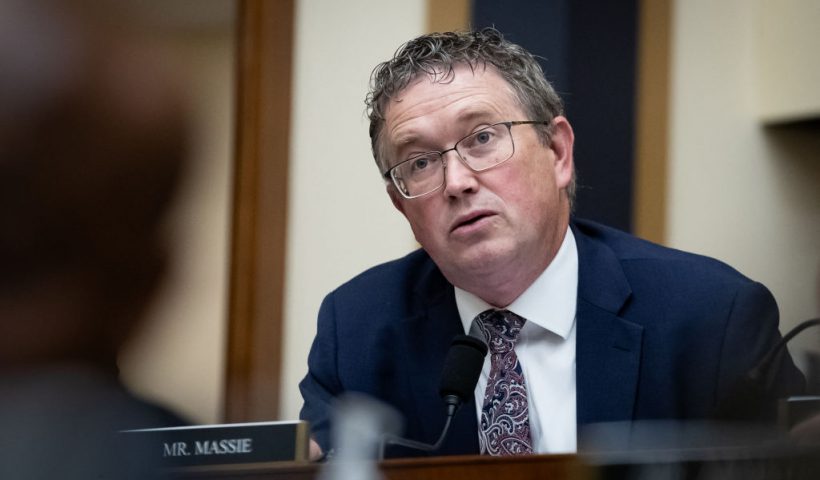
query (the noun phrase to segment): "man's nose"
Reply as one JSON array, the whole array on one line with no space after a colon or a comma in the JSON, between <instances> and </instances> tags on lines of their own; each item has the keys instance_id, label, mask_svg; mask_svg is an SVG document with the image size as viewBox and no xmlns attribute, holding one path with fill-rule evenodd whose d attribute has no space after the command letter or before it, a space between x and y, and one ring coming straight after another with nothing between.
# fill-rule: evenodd
<instances>
[{"instance_id":1,"label":"man's nose","mask_svg":"<svg viewBox=\"0 0 820 480\"><path fill-rule=\"evenodd\" d=\"M463 163L462 159L457 151L453 150L445 154L445 162L444 166L445 184L444 192L447 196L456 197L468 193L474 193L478 188L477 174Z\"/></svg>"}]
</instances>

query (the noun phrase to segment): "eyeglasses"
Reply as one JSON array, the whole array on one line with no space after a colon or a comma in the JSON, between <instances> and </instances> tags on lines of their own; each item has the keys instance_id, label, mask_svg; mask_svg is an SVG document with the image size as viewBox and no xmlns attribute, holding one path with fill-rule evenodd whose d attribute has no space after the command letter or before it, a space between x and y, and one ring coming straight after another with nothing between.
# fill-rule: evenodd
<instances>
[{"instance_id":1,"label":"eyeglasses","mask_svg":"<svg viewBox=\"0 0 820 480\"><path fill-rule=\"evenodd\" d=\"M471 170L477 173L485 171L503 163L513 156L515 147L511 131L512 126L529 124L550 125L549 121L509 121L494 124L468 135L456 142L452 148L442 151L432 151L416 155L397 164L384 173L385 179L391 180L402 196L408 199L420 197L434 192L446 184L446 160L443 155L451 151L455 151L460 161Z\"/></svg>"}]
</instances>

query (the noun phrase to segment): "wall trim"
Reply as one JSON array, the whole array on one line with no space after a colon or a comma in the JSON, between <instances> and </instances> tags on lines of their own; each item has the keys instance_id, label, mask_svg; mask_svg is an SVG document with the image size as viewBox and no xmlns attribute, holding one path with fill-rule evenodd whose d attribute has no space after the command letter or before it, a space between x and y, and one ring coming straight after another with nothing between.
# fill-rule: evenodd
<instances>
[{"instance_id":1,"label":"wall trim","mask_svg":"<svg viewBox=\"0 0 820 480\"><path fill-rule=\"evenodd\" d=\"M294 16L294 0L244 0L239 3L237 22L237 61L236 120L232 228L224 415L226 422L270 420L278 417L281 369L288 182Z\"/></svg>"},{"instance_id":2,"label":"wall trim","mask_svg":"<svg viewBox=\"0 0 820 480\"><path fill-rule=\"evenodd\" d=\"M667 172L668 158L671 36L672 15L671 0L640 0L639 8L638 70L637 74L635 162L634 166L633 227L636 235L657 243L664 243L666 239L667 213Z\"/></svg>"}]
</instances>

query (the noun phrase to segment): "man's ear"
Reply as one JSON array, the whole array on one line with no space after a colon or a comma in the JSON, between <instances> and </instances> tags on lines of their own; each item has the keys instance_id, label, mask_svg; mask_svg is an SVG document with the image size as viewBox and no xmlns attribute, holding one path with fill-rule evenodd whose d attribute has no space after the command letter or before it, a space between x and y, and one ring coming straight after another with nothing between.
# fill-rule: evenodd
<instances>
[{"instance_id":1,"label":"man's ear","mask_svg":"<svg viewBox=\"0 0 820 480\"><path fill-rule=\"evenodd\" d=\"M406 216L404 209L403 202L403 197L398 193L393 185L388 183L386 186L386 190L395 208L399 211Z\"/></svg>"},{"instance_id":2,"label":"man's ear","mask_svg":"<svg viewBox=\"0 0 820 480\"><path fill-rule=\"evenodd\" d=\"M571 184L574 168L573 148L574 142L574 134L571 126L566 118L562 116L557 116L553 120L550 148L554 153L555 157L555 176L557 184L560 189L565 189Z\"/></svg>"}]
</instances>

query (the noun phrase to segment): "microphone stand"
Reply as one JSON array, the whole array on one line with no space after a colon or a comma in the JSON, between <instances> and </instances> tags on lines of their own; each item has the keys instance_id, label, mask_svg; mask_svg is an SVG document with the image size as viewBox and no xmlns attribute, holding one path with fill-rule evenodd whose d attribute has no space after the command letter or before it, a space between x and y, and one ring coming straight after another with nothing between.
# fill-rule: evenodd
<instances>
[{"instance_id":1,"label":"microphone stand","mask_svg":"<svg viewBox=\"0 0 820 480\"><path fill-rule=\"evenodd\" d=\"M392 434L387 434L383 435L379 451L379 461L384 460L386 446L391 445L402 446L422 451L429 452L438 450L444 442L448 433L455 413L461 405L461 400L456 395L447 395L443 398L447 408L447 415L444 427L438 439L434 444L430 444L400 437Z\"/></svg>"},{"instance_id":2,"label":"microphone stand","mask_svg":"<svg viewBox=\"0 0 820 480\"><path fill-rule=\"evenodd\" d=\"M392 445L401 446L427 452L436 451L442 446L450 428L454 415L467 398L471 397L477 383L487 351L487 346L484 339L469 335L456 335L453 339L444 362L439 392L446 407L446 422L438 439L433 445L404 438L391 434L386 434L382 436L379 448L379 460L384 460L386 445Z\"/></svg>"},{"instance_id":3,"label":"microphone stand","mask_svg":"<svg viewBox=\"0 0 820 480\"><path fill-rule=\"evenodd\" d=\"M721 401L716 410L716 417L723 420L768 421L776 421L777 413L777 400L772 393L772 388L777 380L777 370L772 367L778 365L788 342L800 333L810 327L820 325L820 318L815 318L800 323L789 332L767 352L763 356L754 367L747 371L745 375L738 380L728 395Z\"/></svg>"},{"instance_id":4,"label":"microphone stand","mask_svg":"<svg viewBox=\"0 0 820 480\"><path fill-rule=\"evenodd\" d=\"M804 330L813 326L820 325L820 318L815 318L800 323L785 335L760 361L755 367L748 372L748 378L754 382L762 378L767 379L769 375L769 370L777 357L789 341Z\"/></svg>"}]
</instances>

